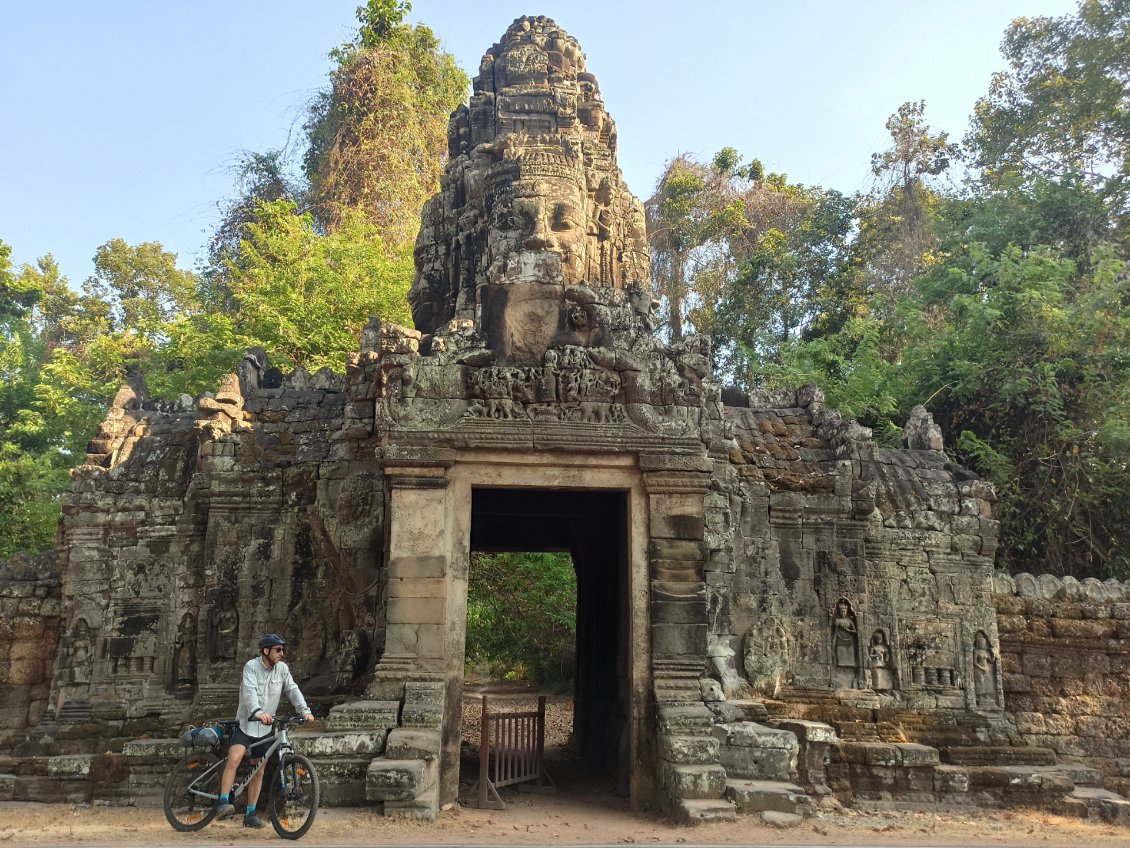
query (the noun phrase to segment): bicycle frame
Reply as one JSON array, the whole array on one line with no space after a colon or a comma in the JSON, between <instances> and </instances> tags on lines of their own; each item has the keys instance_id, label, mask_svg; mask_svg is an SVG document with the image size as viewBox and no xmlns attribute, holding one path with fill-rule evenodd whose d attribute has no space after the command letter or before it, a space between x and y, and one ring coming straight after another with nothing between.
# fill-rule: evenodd
<instances>
[{"instance_id":1,"label":"bicycle frame","mask_svg":"<svg viewBox=\"0 0 1130 848\"><path fill-rule=\"evenodd\" d=\"M263 753L256 754L253 749L264 743L254 743L246 750L253 758L257 757L258 761L242 783L236 782L230 790L230 798L235 799L245 790L253 778L264 768L271 757L278 753L281 776L286 753L294 753L293 745L289 742L288 729L289 721L281 720L273 737L264 737L264 741L269 738L274 740ZM214 801L218 800L219 795L196 788L199 784L206 783L213 773L224 768L228 762L225 756L191 782L189 789L194 795Z\"/></svg>"}]
</instances>

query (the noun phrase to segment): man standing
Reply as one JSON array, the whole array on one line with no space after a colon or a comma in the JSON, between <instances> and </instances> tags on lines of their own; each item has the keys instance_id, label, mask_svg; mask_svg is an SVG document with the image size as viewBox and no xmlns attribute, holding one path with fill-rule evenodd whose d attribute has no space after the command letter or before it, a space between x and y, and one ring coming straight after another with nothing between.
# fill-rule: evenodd
<instances>
[{"instance_id":1,"label":"man standing","mask_svg":"<svg viewBox=\"0 0 1130 848\"><path fill-rule=\"evenodd\" d=\"M268 744L263 738L268 736L282 693L286 695L296 711L303 713L307 722L312 722L314 717L307 707L302 694L282 659L285 652L285 640L277 634L267 634L259 641L259 655L246 663L243 669L237 714L238 726L233 730L227 762L221 780L221 793L217 802L216 819L224 818L235 812L229 796L239 764L249 749L255 746L251 762L255 763ZM261 828L265 825L255 811L263 780L263 770L254 775L248 787L248 802L244 822L246 827Z\"/></svg>"}]
</instances>

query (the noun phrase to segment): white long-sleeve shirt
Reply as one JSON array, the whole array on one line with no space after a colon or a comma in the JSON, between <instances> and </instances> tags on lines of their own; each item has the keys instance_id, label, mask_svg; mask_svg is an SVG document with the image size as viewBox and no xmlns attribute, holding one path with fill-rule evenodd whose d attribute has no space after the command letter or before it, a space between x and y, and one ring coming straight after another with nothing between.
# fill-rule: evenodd
<instances>
[{"instance_id":1,"label":"white long-sleeve shirt","mask_svg":"<svg viewBox=\"0 0 1130 848\"><path fill-rule=\"evenodd\" d=\"M275 716L281 695L285 694L297 712L305 714L309 711L301 691L289 671L287 664L281 661L269 669L260 655L248 661L243 669L239 695L239 703L236 717L242 730L252 738L261 738L271 732L271 726L263 724L256 718L263 711Z\"/></svg>"}]
</instances>

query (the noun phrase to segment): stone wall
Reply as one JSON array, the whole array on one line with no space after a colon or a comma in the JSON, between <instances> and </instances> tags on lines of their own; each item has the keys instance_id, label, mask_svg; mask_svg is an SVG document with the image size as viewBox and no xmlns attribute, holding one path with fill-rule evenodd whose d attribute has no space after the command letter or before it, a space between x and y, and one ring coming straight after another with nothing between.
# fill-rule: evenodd
<instances>
[{"instance_id":1,"label":"stone wall","mask_svg":"<svg viewBox=\"0 0 1130 848\"><path fill-rule=\"evenodd\" d=\"M54 552L34 557L18 554L6 562L0 562L0 704L0 740L38 722L48 708L52 669L59 637L61 619L59 562Z\"/></svg>"},{"instance_id":2,"label":"stone wall","mask_svg":"<svg viewBox=\"0 0 1130 848\"><path fill-rule=\"evenodd\" d=\"M1084 580L1020 574L1014 577L998 576L994 581L1006 713L1015 726L1012 744L1053 749L1059 761L1087 765L1103 771L1105 787L1124 795L1130 793L1130 584L1109 580L1104 583L1092 578Z\"/></svg>"},{"instance_id":3,"label":"stone wall","mask_svg":"<svg viewBox=\"0 0 1130 848\"><path fill-rule=\"evenodd\" d=\"M825 407L819 390L811 387L750 398L748 407L726 407L736 441L725 462L716 461L710 493L706 497L707 575L712 670L727 700L755 695L798 703L838 690L842 702L869 709L892 707L911 711L999 710L1001 698L996 662L978 673L974 659L982 642L990 653L997 642L990 584L998 527L991 515L993 488L951 463L938 445L897 450L879 448L867 429Z\"/></svg>"},{"instance_id":4,"label":"stone wall","mask_svg":"<svg viewBox=\"0 0 1130 848\"><path fill-rule=\"evenodd\" d=\"M269 366L263 351L250 351L237 374L225 377L218 391L195 399L151 400L142 384L121 389L63 500L61 563L65 619L56 662L51 734L83 732L102 751L110 738L114 747L139 734L228 713L234 703L239 671L262 632L281 631L291 637L291 667L309 697L343 698L357 687L379 641L379 554L383 499L379 467L353 461L352 442L340 440L346 404L345 378L325 371L312 375L300 369L285 376Z\"/></svg>"}]
</instances>

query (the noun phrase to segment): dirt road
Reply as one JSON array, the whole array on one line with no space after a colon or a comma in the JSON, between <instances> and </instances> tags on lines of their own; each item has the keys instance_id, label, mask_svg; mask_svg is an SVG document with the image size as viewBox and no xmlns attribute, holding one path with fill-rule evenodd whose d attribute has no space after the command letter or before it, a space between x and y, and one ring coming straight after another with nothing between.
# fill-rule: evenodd
<instances>
[{"instance_id":1,"label":"dirt road","mask_svg":"<svg viewBox=\"0 0 1130 848\"><path fill-rule=\"evenodd\" d=\"M896 811L823 811L793 829L776 830L749 816L737 821L690 828L669 825L656 816L625 812L621 801L609 793L583 797L513 795L505 812L455 808L444 812L439 823L431 824L387 819L365 810L335 808L320 810L313 828L301 843L314 845L597 844L706 844L938 846L964 845L1123 848L1130 844L1130 830L1031 812L988 812L971 815ZM234 845L245 847L280 844L272 830L249 831L236 819L212 824L200 832L186 835L172 831L157 808L116 808L36 804L0 803L0 846L78 844L91 846Z\"/></svg>"}]
</instances>

